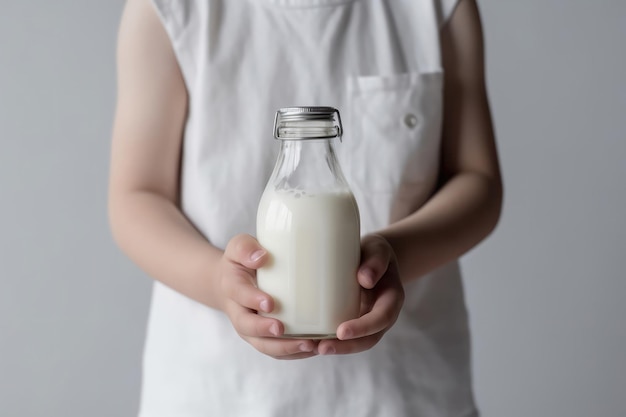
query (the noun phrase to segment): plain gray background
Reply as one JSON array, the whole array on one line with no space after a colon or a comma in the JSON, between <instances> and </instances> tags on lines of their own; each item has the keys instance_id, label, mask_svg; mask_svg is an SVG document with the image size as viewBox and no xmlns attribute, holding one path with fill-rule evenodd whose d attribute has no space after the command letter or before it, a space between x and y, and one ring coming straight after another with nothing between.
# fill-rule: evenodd
<instances>
[{"instance_id":1,"label":"plain gray background","mask_svg":"<svg viewBox=\"0 0 626 417\"><path fill-rule=\"evenodd\" d=\"M626 255L626 142L625 137L626 81L626 3L622 0L481 0L488 56L488 78L506 186L505 212L496 233L464 258L465 280L473 334L476 395L484 417L626 417L626 281L623 266ZM115 91L114 53L116 32L123 1L3 1L0 16L0 336L0 417L132 416L137 412L141 353L151 282L119 252L111 241L106 220L106 196L108 152Z\"/></svg>"}]
</instances>

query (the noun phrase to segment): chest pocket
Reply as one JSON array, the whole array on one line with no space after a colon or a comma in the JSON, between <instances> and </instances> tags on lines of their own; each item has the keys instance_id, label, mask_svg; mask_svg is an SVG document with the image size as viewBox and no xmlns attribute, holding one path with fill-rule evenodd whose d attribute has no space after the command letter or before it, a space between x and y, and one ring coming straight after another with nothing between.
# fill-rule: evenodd
<instances>
[{"instance_id":1,"label":"chest pocket","mask_svg":"<svg viewBox=\"0 0 626 417\"><path fill-rule=\"evenodd\" d=\"M355 77L348 80L348 91L350 99L350 127L352 135L352 144L350 176L363 193L396 193L401 185L420 183L424 185L434 185L438 172L442 114L442 96L443 80L442 71L423 73L405 73L400 75Z\"/></svg>"}]
</instances>

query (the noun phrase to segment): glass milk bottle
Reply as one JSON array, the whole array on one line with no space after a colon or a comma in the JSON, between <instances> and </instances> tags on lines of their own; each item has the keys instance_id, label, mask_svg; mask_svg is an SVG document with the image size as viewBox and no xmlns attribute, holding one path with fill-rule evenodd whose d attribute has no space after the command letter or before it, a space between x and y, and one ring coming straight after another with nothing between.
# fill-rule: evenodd
<instances>
[{"instance_id":1,"label":"glass milk bottle","mask_svg":"<svg viewBox=\"0 0 626 417\"><path fill-rule=\"evenodd\" d=\"M268 263L257 271L258 288L274 297L276 308L269 316L279 319L285 325L285 337L320 338L335 338L338 324L359 316L360 302L360 289L356 276L360 258L360 224L357 204L343 175L334 150L334 142L341 138L343 132L339 111L329 107L297 107L281 109L276 113L274 135L281 143L277 162L260 202L257 217L257 239L270 254Z\"/></svg>"}]
</instances>

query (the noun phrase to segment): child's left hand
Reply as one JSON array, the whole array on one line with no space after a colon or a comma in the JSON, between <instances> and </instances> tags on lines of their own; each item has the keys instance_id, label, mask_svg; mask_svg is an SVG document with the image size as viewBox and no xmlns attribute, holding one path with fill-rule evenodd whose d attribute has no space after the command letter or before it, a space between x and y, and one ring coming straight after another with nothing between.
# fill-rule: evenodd
<instances>
[{"instance_id":1,"label":"child's left hand","mask_svg":"<svg viewBox=\"0 0 626 417\"><path fill-rule=\"evenodd\" d=\"M363 238L361 244L361 264L358 271L357 278L362 288L361 299L361 314L359 318L342 323L337 330L338 339L330 340L322 340L319 344L317 350L321 355L356 353L370 349L381 339L386 331L391 328L397 319L404 301L404 290L401 281L395 254L389 243L382 236L370 235Z\"/></svg>"}]
</instances>

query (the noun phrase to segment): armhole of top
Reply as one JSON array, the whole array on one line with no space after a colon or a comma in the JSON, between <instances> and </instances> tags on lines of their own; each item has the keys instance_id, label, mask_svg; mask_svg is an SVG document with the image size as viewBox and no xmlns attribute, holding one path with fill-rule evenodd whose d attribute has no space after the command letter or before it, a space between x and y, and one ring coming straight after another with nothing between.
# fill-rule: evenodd
<instances>
[{"instance_id":1,"label":"armhole of top","mask_svg":"<svg viewBox=\"0 0 626 417\"><path fill-rule=\"evenodd\" d=\"M174 44L178 37L180 30L180 25L177 21L176 16L172 7L172 0L148 0L154 8L172 43Z\"/></svg>"},{"instance_id":2,"label":"armhole of top","mask_svg":"<svg viewBox=\"0 0 626 417\"><path fill-rule=\"evenodd\" d=\"M440 14L440 18L439 27L442 28L445 26L452 16L455 10L458 5L462 0L439 0Z\"/></svg>"},{"instance_id":3,"label":"armhole of top","mask_svg":"<svg viewBox=\"0 0 626 417\"><path fill-rule=\"evenodd\" d=\"M190 3L188 0L148 0L152 5L168 36L175 55L187 86L189 86L190 80L190 75L189 71L192 65L189 45L185 45L185 38L186 27L190 22L184 17L189 15Z\"/></svg>"}]
</instances>

